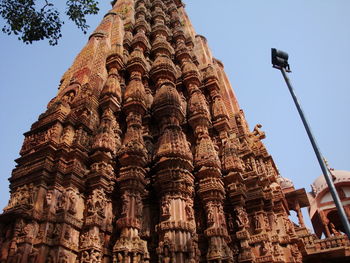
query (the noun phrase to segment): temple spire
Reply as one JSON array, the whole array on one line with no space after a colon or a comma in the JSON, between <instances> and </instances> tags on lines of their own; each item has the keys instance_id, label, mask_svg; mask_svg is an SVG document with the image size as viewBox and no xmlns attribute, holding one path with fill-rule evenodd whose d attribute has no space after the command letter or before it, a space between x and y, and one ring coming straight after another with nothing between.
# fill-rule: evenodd
<instances>
[{"instance_id":1,"label":"temple spire","mask_svg":"<svg viewBox=\"0 0 350 263\"><path fill-rule=\"evenodd\" d=\"M166 263L225 262L301 262L295 229L288 218L284 196L278 184L278 172L262 141L265 136L259 124L251 131L225 74L222 63L213 57L205 38L196 34L180 0L112 0L112 10L107 13L63 77L56 97L51 100L46 110L26 133L20 157L10 179L11 198L0 218L0 262L31 263L113 263L162 262Z\"/></svg>"}]
</instances>

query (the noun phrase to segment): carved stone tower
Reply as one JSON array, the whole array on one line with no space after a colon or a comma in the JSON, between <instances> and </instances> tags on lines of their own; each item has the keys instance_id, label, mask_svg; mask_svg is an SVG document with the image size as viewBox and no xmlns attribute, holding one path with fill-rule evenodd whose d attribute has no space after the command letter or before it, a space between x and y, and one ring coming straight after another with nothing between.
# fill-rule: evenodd
<instances>
[{"instance_id":1,"label":"carved stone tower","mask_svg":"<svg viewBox=\"0 0 350 263\"><path fill-rule=\"evenodd\" d=\"M26 133L20 157L10 179L11 198L0 219L0 263L113 263L162 262L167 263L223 262L302 262L293 225L288 218L288 206L278 181L279 176L273 161L261 141L265 136L258 125L250 131L220 61L213 58L204 37L196 35L180 0L115 0L112 9L105 15L101 24L90 37L86 45L62 78L57 96L50 101L46 110Z\"/></svg>"}]
</instances>

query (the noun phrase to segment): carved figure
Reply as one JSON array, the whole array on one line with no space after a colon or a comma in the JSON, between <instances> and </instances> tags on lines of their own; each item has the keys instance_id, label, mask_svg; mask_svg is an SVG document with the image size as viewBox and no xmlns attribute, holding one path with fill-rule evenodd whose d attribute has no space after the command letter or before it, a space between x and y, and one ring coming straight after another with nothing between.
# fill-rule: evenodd
<instances>
[{"instance_id":1,"label":"carved figure","mask_svg":"<svg viewBox=\"0 0 350 263\"><path fill-rule=\"evenodd\" d=\"M87 207L87 215L94 215L96 212L96 210L93 199L91 196L87 201L86 205Z\"/></svg>"},{"instance_id":2,"label":"carved figure","mask_svg":"<svg viewBox=\"0 0 350 263\"><path fill-rule=\"evenodd\" d=\"M65 240L70 241L71 237L71 231L70 226L67 226L64 234L64 239L67 239Z\"/></svg>"},{"instance_id":3,"label":"carved figure","mask_svg":"<svg viewBox=\"0 0 350 263\"><path fill-rule=\"evenodd\" d=\"M51 223L47 223L47 236L51 238L52 238L53 231L54 229L54 225ZM42 231L45 232L45 229Z\"/></svg>"},{"instance_id":4,"label":"carved figure","mask_svg":"<svg viewBox=\"0 0 350 263\"><path fill-rule=\"evenodd\" d=\"M129 196L127 194L123 194L122 197L122 212L121 214L125 216L126 216L129 210L130 203Z\"/></svg>"},{"instance_id":5,"label":"carved figure","mask_svg":"<svg viewBox=\"0 0 350 263\"><path fill-rule=\"evenodd\" d=\"M137 217L141 218L142 216L143 209L143 205L141 197L138 194L136 197L136 217Z\"/></svg>"},{"instance_id":6,"label":"carved figure","mask_svg":"<svg viewBox=\"0 0 350 263\"><path fill-rule=\"evenodd\" d=\"M208 223L209 225L213 225L214 223L214 214L213 207L210 205L208 205L207 208L207 213Z\"/></svg>"},{"instance_id":7,"label":"carved figure","mask_svg":"<svg viewBox=\"0 0 350 263\"><path fill-rule=\"evenodd\" d=\"M239 227L248 227L249 225L249 220L248 216L243 207L238 207L234 210L236 211L237 218L236 222Z\"/></svg>"},{"instance_id":8,"label":"carved figure","mask_svg":"<svg viewBox=\"0 0 350 263\"><path fill-rule=\"evenodd\" d=\"M192 220L194 218L193 211L193 207L192 203L187 203L185 208L186 216L188 220Z\"/></svg>"},{"instance_id":9,"label":"carved figure","mask_svg":"<svg viewBox=\"0 0 350 263\"><path fill-rule=\"evenodd\" d=\"M63 192L63 193L59 195L57 202L57 205L56 206L58 211L60 210L64 210L66 207L68 200L68 198L66 192Z\"/></svg>"},{"instance_id":10,"label":"carved figure","mask_svg":"<svg viewBox=\"0 0 350 263\"><path fill-rule=\"evenodd\" d=\"M266 137L264 132L262 131L261 130L262 125L261 124L257 124L254 128L253 133L253 135L257 137L257 139L259 139L260 140L265 138Z\"/></svg>"},{"instance_id":11,"label":"carved figure","mask_svg":"<svg viewBox=\"0 0 350 263\"><path fill-rule=\"evenodd\" d=\"M28 236L30 235L32 231L31 231L32 229L31 224L24 224L24 226L22 228L20 233L18 234L21 236Z\"/></svg>"},{"instance_id":12,"label":"carved figure","mask_svg":"<svg viewBox=\"0 0 350 263\"><path fill-rule=\"evenodd\" d=\"M265 214L264 217L264 223L266 230L269 230L267 231L271 230L270 222L269 219L268 215Z\"/></svg>"},{"instance_id":13,"label":"carved figure","mask_svg":"<svg viewBox=\"0 0 350 263\"><path fill-rule=\"evenodd\" d=\"M58 223L57 223L54 228L52 234L52 238L59 238L61 234L62 230L62 225Z\"/></svg>"},{"instance_id":14,"label":"carved figure","mask_svg":"<svg viewBox=\"0 0 350 263\"><path fill-rule=\"evenodd\" d=\"M115 153L116 149L117 143L120 144L120 142L116 140L116 135L119 134L114 131L118 130L118 128L112 111L110 110L106 110L103 115L101 123L94 141L93 146L94 149L101 149Z\"/></svg>"},{"instance_id":15,"label":"carved figure","mask_svg":"<svg viewBox=\"0 0 350 263\"><path fill-rule=\"evenodd\" d=\"M251 161L251 159L249 158L247 159L246 159L244 164L245 170L245 171L250 172L248 171L253 171L253 167Z\"/></svg>"},{"instance_id":16,"label":"carved figure","mask_svg":"<svg viewBox=\"0 0 350 263\"><path fill-rule=\"evenodd\" d=\"M263 161L262 160L258 160L256 163L257 169L258 174L262 174L264 172Z\"/></svg>"},{"instance_id":17,"label":"carved figure","mask_svg":"<svg viewBox=\"0 0 350 263\"><path fill-rule=\"evenodd\" d=\"M106 197L104 191L101 189L95 189L92 194L87 201L87 214L89 215L93 215L97 214L102 217L103 217L104 219L105 215Z\"/></svg>"},{"instance_id":18,"label":"carved figure","mask_svg":"<svg viewBox=\"0 0 350 263\"><path fill-rule=\"evenodd\" d=\"M219 225L225 228L226 228L226 222L224 213L223 209L224 208L220 205L218 209L219 210L218 213L218 221Z\"/></svg>"},{"instance_id":19,"label":"carved figure","mask_svg":"<svg viewBox=\"0 0 350 263\"><path fill-rule=\"evenodd\" d=\"M284 222L286 233L289 234L293 234L294 232L294 227L290 220L288 218L284 217L283 220L284 218Z\"/></svg>"},{"instance_id":20,"label":"carved figure","mask_svg":"<svg viewBox=\"0 0 350 263\"><path fill-rule=\"evenodd\" d=\"M72 89L71 91L66 92L64 96L61 99L62 102L65 103L69 104L72 103L75 97L75 93Z\"/></svg>"},{"instance_id":21,"label":"carved figure","mask_svg":"<svg viewBox=\"0 0 350 263\"><path fill-rule=\"evenodd\" d=\"M17 188L11 195L8 205L4 208L4 212L12 208L23 205L27 205L32 206L34 202L34 195L36 192L34 187L33 184L29 184L31 185L25 185Z\"/></svg>"},{"instance_id":22,"label":"carved figure","mask_svg":"<svg viewBox=\"0 0 350 263\"><path fill-rule=\"evenodd\" d=\"M64 128L63 133L61 138L61 142L63 142L67 144L67 145L71 145L73 143L74 137L74 128L72 126L68 126Z\"/></svg>"},{"instance_id":23,"label":"carved figure","mask_svg":"<svg viewBox=\"0 0 350 263\"><path fill-rule=\"evenodd\" d=\"M254 215L254 224L255 230L260 230L262 227L261 221L261 217L260 214L256 213Z\"/></svg>"},{"instance_id":24,"label":"carved figure","mask_svg":"<svg viewBox=\"0 0 350 263\"><path fill-rule=\"evenodd\" d=\"M295 262L300 263L302 262L302 256L299 250L298 245L294 243L295 244L291 244L291 252L293 257L295 258Z\"/></svg>"},{"instance_id":25,"label":"carved figure","mask_svg":"<svg viewBox=\"0 0 350 263\"><path fill-rule=\"evenodd\" d=\"M53 191L52 190L48 190L46 194L45 205L49 207L50 205L51 207L53 195Z\"/></svg>"},{"instance_id":26,"label":"carved figure","mask_svg":"<svg viewBox=\"0 0 350 263\"><path fill-rule=\"evenodd\" d=\"M228 228L229 232L233 232L234 230L234 225L233 218L231 214L229 214L228 217Z\"/></svg>"},{"instance_id":27,"label":"carved figure","mask_svg":"<svg viewBox=\"0 0 350 263\"><path fill-rule=\"evenodd\" d=\"M268 176L273 176L274 172L274 170L271 163L269 162L271 161L266 161L264 162L265 166L265 167L267 171Z\"/></svg>"},{"instance_id":28,"label":"carved figure","mask_svg":"<svg viewBox=\"0 0 350 263\"><path fill-rule=\"evenodd\" d=\"M76 214L77 210L76 211L77 203L77 194L72 190L71 189L68 193L68 201L69 203L68 208L68 212L74 215Z\"/></svg>"},{"instance_id":29,"label":"carved figure","mask_svg":"<svg viewBox=\"0 0 350 263\"><path fill-rule=\"evenodd\" d=\"M278 226L278 216L277 215L273 213L272 215L273 221L274 224L277 229Z\"/></svg>"},{"instance_id":30,"label":"carved figure","mask_svg":"<svg viewBox=\"0 0 350 263\"><path fill-rule=\"evenodd\" d=\"M264 255L268 253L270 250L271 252L271 247L269 243L269 242L264 240L262 243L261 247L260 248L261 254Z\"/></svg>"},{"instance_id":31,"label":"carved figure","mask_svg":"<svg viewBox=\"0 0 350 263\"><path fill-rule=\"evenodd\" d=\"M170 215L170 200L169 200L166 198L162 203L162 216L165 217L169 217Z\"/></svg>"}]
</instances>

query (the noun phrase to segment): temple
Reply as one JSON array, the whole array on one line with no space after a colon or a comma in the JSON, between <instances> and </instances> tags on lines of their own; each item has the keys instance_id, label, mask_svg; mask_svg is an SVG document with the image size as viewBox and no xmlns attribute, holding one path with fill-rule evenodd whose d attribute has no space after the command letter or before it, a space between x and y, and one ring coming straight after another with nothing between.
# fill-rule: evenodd
<instances>
[{"instance_id":1,"label":"temple","mask_svg":"<svg viewBox=\"0 0 350 263\"><path fill-rule=\"evenodd\" d=\"M289 180L280 176L273 160L262 142L265 137L260 124L250 129L229 82L222 63L213 57L205 38L196 34L180 0L120 0L112 2L112 7L62 78L57 95L49 103L46 110L25 134L25 139L10 180L11 197L0 218L0 263L193 263L197 262L220 263L254 263L350 262L350 241L342 232L342 228L322 178L315 180L312 193L295 188ZM348 204L347 213L350 218L350 172L336 172L337 186L343 189L342 201ZM317 234L312 234L305 225L301 211L302 207L310 207L310 215ZM289 211L296 211L299 223L292 223Z\"/></svg>"}]
</instances>

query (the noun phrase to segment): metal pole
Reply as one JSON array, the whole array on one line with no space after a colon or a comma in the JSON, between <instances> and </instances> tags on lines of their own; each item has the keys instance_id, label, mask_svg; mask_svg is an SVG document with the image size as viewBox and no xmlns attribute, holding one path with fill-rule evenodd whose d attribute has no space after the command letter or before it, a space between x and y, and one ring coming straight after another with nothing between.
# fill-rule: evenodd
<instances>
[{"instance_id":1,"label":"metal pole","mask_svg":"<svg viewBox=\"0 0 350 263\"><path fill-rule=\"evenodd\" d=\"M284 68L280 67L281 72L285 80L294 102L296 106L305 128L314 150L320 166L324 176L327 183L337 209L345 231L345 232L350 240L350 229L349 220L348 220L340 199L337 192L331 176L324 162L322 155L314 138L309 125L304 115L304 113L294 92L294 90Z\"/></svg>"}]
</instances>

